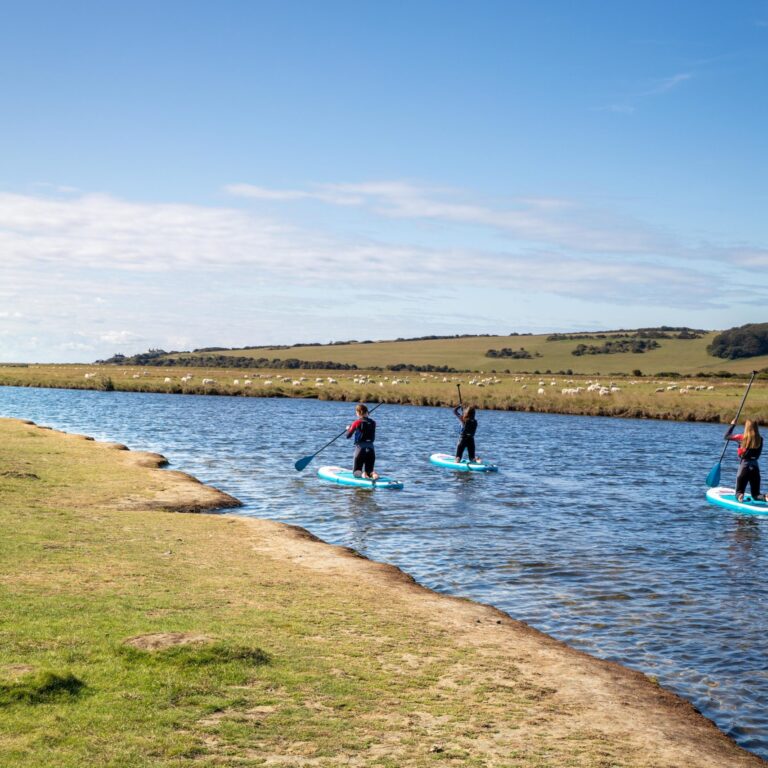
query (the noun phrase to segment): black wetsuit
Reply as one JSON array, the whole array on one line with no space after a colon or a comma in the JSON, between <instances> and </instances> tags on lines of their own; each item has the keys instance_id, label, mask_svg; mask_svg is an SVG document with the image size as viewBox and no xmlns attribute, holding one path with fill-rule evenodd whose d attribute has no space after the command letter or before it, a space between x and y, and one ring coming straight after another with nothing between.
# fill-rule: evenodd
<instances>
[{"instance_id":1,"label":"black wetsuit","mask_svg":"<svg viewBox=\"0 0 768 768\"><path fill-rule=\"evenodd\" d=\"M477 427L477 422L475 418L465 420L462 418L463 412L463 407L459 406L454 409L454 413L461 422L461 428L459 440L457 444L455 454L458 461L461 461L465 448L467 451L470 462L476 459L474 437Z\"/></svg>"},{"instance_id":2,"label":"black wetsuit","mask_svg":"<svg viewBox=\"0 0 768 768\"><path fill-rule=\"evenodd\" d=\"M347 439L354 435L355 449L353 467L353 472L362 472L369 477L373 472L375 460L374 442L375 438L376 422L368 416L364 416L353 423L349 428L346 435Z\"/></svg>"},{"instance_id":3,"label":"black wetsuit","mask_svg":"<svg viewBox=\"0 0 768 768\"><path fill-rule=\"evenodd\" d=\"M753 499L757 498L760 494L761 476L758 461L762 451L763 443L761 437L761 442L758 448L750 448L745 450L739 447L738 451L740 462L736 480L736 495L744 494L748 483L750 487L750 492ZM725 436L725 440L730 440L741 442L743 435L731 435L735 425L731 425Z\"/></svg>"}]
</instances>

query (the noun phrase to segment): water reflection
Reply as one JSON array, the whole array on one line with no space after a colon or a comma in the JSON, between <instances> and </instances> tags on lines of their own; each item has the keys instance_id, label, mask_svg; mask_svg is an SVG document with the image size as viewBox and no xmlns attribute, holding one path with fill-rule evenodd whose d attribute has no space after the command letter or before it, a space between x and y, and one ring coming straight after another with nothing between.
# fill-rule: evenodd
<instances>
[{"instance_id":1,"label":"water reflection","mask_svg":"<svg viewBox=\"0 0 768 768\"><path fill-rule=\"evenodd\" d=\"M767 518L744 518L706 505L703 482L721 447L721 426L514 413L480 412L477 452L503 468L498 475L452 473L427 463L430 452L453 450L456 421L448 409L384 406L377 411L377 468L406 482L404 491L363 491L322 484L314 474L321 464L351 464L351 447L340 439L299 474L292 465L339 432L351 420L349 403L3 388L0 392L0 413L164 453L174 465L233 494L246 504L240 512L304 526L321 538L399 566L433 589L490 603L579 648L642 670L686 697L745 746L768 757L768 593L764 577L768 565ZM723 465L724 480L735 475L735 453Z\"/></svg>"}]
</instances>

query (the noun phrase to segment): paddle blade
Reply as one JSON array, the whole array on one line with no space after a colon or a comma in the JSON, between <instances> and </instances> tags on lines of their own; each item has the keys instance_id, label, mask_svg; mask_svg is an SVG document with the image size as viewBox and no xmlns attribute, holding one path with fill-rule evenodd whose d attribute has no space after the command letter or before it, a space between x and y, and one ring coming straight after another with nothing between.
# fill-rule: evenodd
<instances>
[{"instance_id":1,"label":"paddle blade","mask_svg":"<svg viewBox=\"0 0 768 768\"><path fill-rule=\"evenodd\" d=\"M711 487L715 487L720 484L721 472L721 463L719 462L713 466L708 475L706 481L707 486Z\"/></svg>"},{"instance_id":2,"label":"paddle blade","mask_svg":"<svg viewBox=\"0 0 768 768\"><path fill-rule=\"evenodd\" d=\"M314 457L313 455L309 456L306 456L295 462L295 469L300 472L304 470Z\"/></svg>"}]
</instances>

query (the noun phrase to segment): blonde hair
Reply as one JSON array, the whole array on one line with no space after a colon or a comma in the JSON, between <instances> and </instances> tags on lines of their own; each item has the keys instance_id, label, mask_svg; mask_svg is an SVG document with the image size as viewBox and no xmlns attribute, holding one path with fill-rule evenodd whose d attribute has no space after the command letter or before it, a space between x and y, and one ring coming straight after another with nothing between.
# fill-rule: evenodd
<instances>
[{"instance_id":1,"label":"blonde hair","mask_svg":"<svg viewBox=\"0 0 768 768\"><path fill-rule=\"evenodd\" d=\"M762 438L759 432L759 425L757 421L747 419L745 422L744 431L741 441L741 446L743 450L758 449L762 446Z\"/></svg>"},{"instance_id":2,"label":"blonde hair","mask_svg":"<svg viewBox=\"0 0 768 768\"><path fill-rule=\"evenodd\" d=\"M358 403L355 409L357 415L361 417L368 415L368 409L366 405L362 403Z\"/></svg>"}]
</instances>

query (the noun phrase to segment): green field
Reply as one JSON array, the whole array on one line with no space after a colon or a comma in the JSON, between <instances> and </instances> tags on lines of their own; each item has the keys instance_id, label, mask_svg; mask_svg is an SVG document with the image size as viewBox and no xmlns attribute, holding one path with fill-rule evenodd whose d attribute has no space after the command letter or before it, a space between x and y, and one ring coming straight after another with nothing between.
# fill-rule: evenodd
<instances>
[{"instance_id":1,"label":"green field","mask_svg":"<svg viewBox=\"0 0 768 768\"><path fill-rule=\"evenodd\" d=\"M328 361L358 365L362 369L402 364L445 366L467 371L556 372L571 370L575 374L601 375L630 374L637 369L644 374L654 375L663 372L676 372L687 375L725 371L743 373L768 367L768 355L740 360L727 360L710 356L705 349L718 333L712 331L701 338L688 340L659 339L660 347L643 353L626 353L576 356L571 353L580 343L600 344L604 339L547 341L547 334L526 336L487 336L413 341L386 341L363 343L299 346L287 348L262 347L213 353L231 357L247 356L282 360L292 358L307 361ZM484 356L488 349L522 348L534 355L533 359L491 358Z\"/></svg>"}]
</instances>

